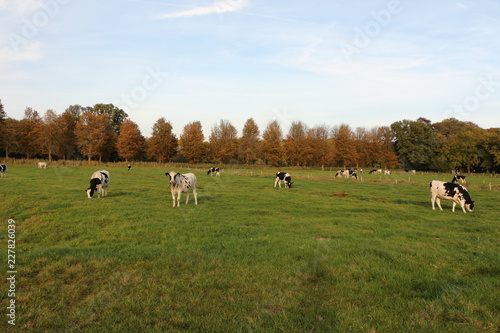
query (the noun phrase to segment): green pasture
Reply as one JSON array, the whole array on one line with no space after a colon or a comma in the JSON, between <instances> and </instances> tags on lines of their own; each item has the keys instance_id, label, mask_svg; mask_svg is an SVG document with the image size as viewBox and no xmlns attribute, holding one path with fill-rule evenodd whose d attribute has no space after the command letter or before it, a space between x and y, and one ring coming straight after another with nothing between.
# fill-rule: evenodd
<instances>
[{"instance_id":1,"label":"green pasture","mask_svg":"<svg viewBox=\"0 0 500 333\"><path fill-rule=\"evenodd\" d=\"M400 172L389 176L362 174L363 180L332 178L336 170L284 169L280 170L224 168L220 178L207 176L205 168L180 166L156 167L135 167L128 171L122 166L54 166L44 170L28 165L11 165L7 177L0 178L2 233L0 245L4 263L3 276L7 277L7 220L16 220L16 327L7 324L8 284L3 277L1 331L17 329L51 332L456 332L500 332L500 308L500 179L485 175L467 175L469 192L476 203L475 212L464 214L459 207L452 214L450 201L442 201L443 211L432 211L428 183L434 179L449 181L452 175L419 173L413 176ZM195 172L198 179L198 206L192 198L187 206L183 195L180 208L173 208L165 171ZM104 168L112 174L108 197L88 200L85 193L92 171ZM294 185L291 189L273 188L275 171L287 171L292 174Z\"/></svg>"}]
</instances>

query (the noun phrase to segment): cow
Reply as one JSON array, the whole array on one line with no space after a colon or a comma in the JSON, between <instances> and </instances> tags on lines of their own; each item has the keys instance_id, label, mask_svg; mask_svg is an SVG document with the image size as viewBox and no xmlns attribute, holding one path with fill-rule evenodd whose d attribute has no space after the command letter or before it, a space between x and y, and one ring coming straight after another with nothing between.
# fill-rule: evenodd
<instances>
[{"instance_id":1,"label":"cow","mask_svg":"<svg viewBox=\"0 0 500 333\"><path fill-rule=\"evenodd\" d=\"M382 173L382 169L373 169L368 173L370 174L377 173L375 174L380 174Z\"/></svg>"},{"instance_id":2,"label":"cow","mask_svg":"<svg viewBox=\"0 0 500 333\"><path fill-rule=\"evenodd\" d=\"M454 176L451 182L453 183L457 183L458 181L459 180L460 180L462 184L466 182L466 176L464 175L454 175Z\"/></svg>"},{"instance_id":3,"label":"cow","mask_svg":"<svg viewBox=\"0 0 500 333\"><path fill-rule=\"evenodd\" d=\"M414 169L405 169L405 172L409 173L411 175L416 175L416 170Z\"/></svg>"},{"instance_id":4,"label":"cow","mask_svg":"<svg viewBox=\"0 0 500 333\"><path fill-rule=\"evenodd\" d=\"M391 175L391 171L389 170L384 170L384 174L387 175Z\"/></svg>"},{"instance_id":5,"label":"cow","mask_svg":"<svg viewBox=\"0 0 500 333\"><path fill-rule=\"evenodd\" d=\"M129 172L132 166L130 165L132 164L127 164L127 169Z\"/></svg>"},{"instance_id":6,"label":"cow","mask_svg":"<svg viewBox=\"0 0 500 333\"><path fill-rule=\"evenodd\" d=\"M45 162L38 162L38 168L42 168L46 169L47 167L47 163Z\"/></svg>"},{"instance_id":7,"label":"cow","mask_svg":"<svg viewBox=\"0 0 500 333\"><path fill-rule=\"evenodd\" d=\"M281 183L283 182L285 186L285 188L291 188L291 185L294 183L291 181L291 177L289 173L282 172L278 172L277 171L276 176L274 187L278 184L281 189Z\"/></svg>"},{"instance_id":8,"label":"cow","mask_svg":"<svg viewBox=\"0 0 500 333\"><path fill-rule=\"evenodd\" d=\"M335 175L335 177L345 176L346 178L353 177L357 179L357 175L355 171L352 171L351 169L348 169L344 170L339 170Z\"/></svg>"},{"instance_id":9,"label":"cow","mask_svg":"<svg viewBox=\"0 0 500 333\"><path fill-rule=\"evenodd\" d=\"M110 175L108 171L104 170L100 170L93 173L91 177L90 183L90 187L86 189L87 195L89 199L93 198L94 193L96 190L98 194L98 198L102 197L107 196L107 189L109 185L110 181Z\"/></svg>"},{"instance_id":10,"label":"cow","mask_svg":"<svg viewBox=\"0 0 500 333\"><path fill-rule=\"evenodd\" d=\"M186 193L186 205L189 201L189 191L192 190L194 197L196 206L197 204L196 177L193 173L187 173L185 174L177 173L174 171L169 172L164 174L169 177L170 181L169 185L171 191L173 202L173 207L176 207L176 200L175 195L177 194L177 207L180 207L180 201L181 193L184 192Z\"/></svg>"},{"instance_id":11,"label":"cow","mask_svg":"<svg viewBox=\"0 0 500 333\"><path fill-rule=\"evenodd\" d=\"M4 164L0 164L0 177L6 177L6 165Z\"/></svg>"},{"instance_id":12,"label":"cow","mask_svg":"<svg viewBox=\"0 0 500 333\"><path fill-rule=\"evenodd\" d=\"M435 210L435 201L442 212L443 209L440 204L440 199L453 200L452 211L455 211L456 204L460 204L461 207L464 213L466 213L466 209L470 212L472 212L474 208L474 201L472 201L470 196L467 190L464 186L458 184L445 182L436 180L430 181L430 186L432 209Z\"/></svg>"},{"instance_id":13,"label":"cow","mask_svg":"<svg viewBox=\"0 0 500 333\"><path fill-rule=\"evenodd\" d=\"M220 177L220 169L217 167L218 168L212 167L208 170L207 175L213 176L214 173L215 175Z\"/></svg>"}]
</instances>

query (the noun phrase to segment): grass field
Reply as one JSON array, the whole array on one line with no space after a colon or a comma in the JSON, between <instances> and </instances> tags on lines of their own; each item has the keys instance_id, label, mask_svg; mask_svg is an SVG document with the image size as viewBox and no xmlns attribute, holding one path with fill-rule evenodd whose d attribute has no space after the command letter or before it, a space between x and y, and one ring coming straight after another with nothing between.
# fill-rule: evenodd
<instances>
[{"instance_id":1,"label":"grass field","mask_svg":"<svg viewBox=\"0 0 500 333\"><path fill-rule=\"evenodd\" d=\"M450 201L442 201L444 211L432 211L428 184L431 179L452 180L449 174L423 174L363 175L363 181L332 178L335 171L291 170L294 183L292 189L274 188L274 170L224 169L220 178L207 176L204 169L141 167L128 171L123 167L51 167L45 170L23 165L9 167L7 178L0 178L1 213L3 234L0 244L5 260L3 276L7 276L7 220L16 221L16 329L55 332L433 332L500 332L500 224L498 204L500 200L500 179L482 175L467 175L469 192L476 203L475 212L464 214L459 208L452 214ZM194 172L198 178L198 207L192 199L186 207L183 195L180 208L174 208L164 173L173 169L179 172ZM92 172L104 168L111 173L108 198L88 200L85 192ZM8 282L3 278L1 330L14 329L7 321Z\"/></svg>"}]
</instances>

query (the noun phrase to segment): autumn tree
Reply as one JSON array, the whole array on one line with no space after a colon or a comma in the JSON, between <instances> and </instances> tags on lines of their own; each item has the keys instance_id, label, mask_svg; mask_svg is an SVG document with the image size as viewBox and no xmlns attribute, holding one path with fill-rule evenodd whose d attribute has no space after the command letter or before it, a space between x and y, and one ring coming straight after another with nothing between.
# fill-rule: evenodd
<instances>
[{"instance_id":1,"label":"autumn tree","mask_svg":"<svg viewBox=\"0 0 500 333\"><path fill-rule=\"evenodd\" d=\"M6 122L7 116L0 98L0 133L4 133L6 126ZM0 149L3 149L5 145L5 139L4 135L0 135Z\"/></svg>"},{"instance_id":2,"label":"autumn tree","mask_svg":"<svg viewBox=\"0 0 500 333\"><path fill-rule=\"evenodd\" d=\"M153 125L151 138L147 141L147 153L149 157L161 163L166 163L176 154L178 145L177 139L172 132L173 127L169 121L162 117L163 118L158 119L154 125Z\"/></svg>"},{"instance_id":3,"label":"autumn tree","mask_svg":"<svg viewBox=\"0 0 500 333\"><path fill-rule=\"evenodd\" d=\"M34 155L40 153L40 144L39 140L40 136L41 118L38 112L29 107L25 108L25 114L23 119L19 123L17 127L17 131L16 135L17 141L17 152L24 155L29 159Z\"/></svg>"},{"instance_id":4,"label":"autumn tree","mask_svg":"<svg viewBox=\"0 0 500 333\"><path fill-rule=\"evenodd\" d=\"M181 153L187 160L191 164L198 163L202 161L205 157L207 152L207 148L204 142L204 134L203 134L201 122L195 121L185 125L182 133L180 137L180 149Z\"/></svg>"},{"instance_id":5,"label":"autumn tree","mask_svg":"<svg viewBox=\"0 0 500 333\"><path fill-rule=\"evenodd\" d=\"M260 143L260 153L262 158L265 162L273 166L278 166L282 163L283 159L282 152L282 147L283 133L278 121L274 120L268 124L264 132L263 131L262 139Z\"/></svg>"},{"instance_id":6,"label":"autumn tree","mask_svg":"<svg viewBox=\"0 0 500 333\"><path fill-rule=\"evenodd\" d=\"M78 120L71 112L66 111L56 119L59 135L60 135L56 149L56 154L61 157L65 160L73 156L77 153L77 142L75 132L76 124Z\"/></svg>"},{"instance_id":7,"label":"autumn tree","mask_svg":"<svg viewBox=\"0 0 500 333\"><path fill-rule=\"evenodd\" d=\"M237 153L237 130L229 121L225 120L220 120L219 124L217 124L212 128L212 132L209 138L210 146L211 151L214 158L221 163L228 163L232 159L236 157Z\"/></svg>"},{"instance_id":8,"label":"autumn tree","mask_svg":"<svg viewBox=\"0 0 500 333\"><path fill-rule=\"evenodd\" d=\"M1 135L3 138L2 144L0 147L0 151L5 151L5 157L9 159L9 154L13 153L18 152L18 144L17 137L18 129L20 121L10 118L6 118L2 125L2 130Z\"/></svg>"},{"instance_id":9,"label":"autumn tree","mask_svg":"<svg viewBox=\"0 0 500 333\"><path fill-rule=\"evenodd\" d=\"M123 123L121 126L120 131L117 142L117 148L119 156L127 162L130 160L139 158L144 150L145 138L143 137L137 124L132 121L127 119Z\"/></svg>"},{"instance_id":10,"label":"autumn tree","mask_svg":"<svg viewBox=\"0 0 500 333\"><path fill-rule=\"evenodd\" d=\"M103 157L110 152L110 146L112 146L114 142L114 134L111 122L108 117L104 114L97 115L93 113L87 112L81 115L75 127L75 132L77 139L77 143L84 155L86 155L89 162L94 157L98 156L101 162Z\"/></svg>"},{"instance_id":11,"label":"autumn tree","mask_svg":"<svg viewBox=\"0 0 500 333\"><path fill-rule=\"evenodd\" d=\"M314 165L318 165L323 167L326 165L331 165L334 163L335 153L334 145L330 135L331 130L328 126L324 125L319 125L309 130L307 134L307 139L309 143L311 150L310 160L308 162L309 164Z\"/></svg>"},{"instance_id":12,"label":"autumn tree","mask_svg":"<svg viewBox=\"0 0 500 333\"><path fill-rule=\"evenodd\" d=\"M312 149L311 148L310 142L307 138L307 134L308 130L307 125L300 121L296 122L292 122L290 127L289 132L283 144L286 159L289 164L298 166L307 164L307 162L311 160Z\"/></svg>"},{"instance_id":13,"label":"autumn tree","mask_svg":"<svg viewBox=\"0 0 500 333\"><path fill-rule=\"evenodd\" d=\"M53 110L49 109L46 112L43 117L43 120L40 125L40 133L39 140L41 152L48 155L48 160L52 162L52 156L57 150L62 134L62 129L59 125L58 116Z\"/></svg>"},{"instance_id":14,"label":"autumn tree","mask_svg":"<svg viewBox=\"0 0 500 333\"><path fill-rule=\"evenodd\" d=\"M336 153L336 164L341 167L345 168L352 165L357 165L359 156L354 143L354 134L349 125L342 124L333 130L333 135L335 143Z\"/></svg>"},{"instance_id":15,"label":"autumn tree","mask_svg":"<svg viewBox=\"0 0 500 333\"><path fill-rule=\"evenodd\" d=\"M242 133L242 136L239 140L238 149L238 153L239 161L248 165L253 163L258 160L258 156L259 140L260 132L258 127L253 118L250 118L245 122Z\"/></svg>"},{"instance_id":16,"label":"autumn tree","mask_svg":"<svg viewBox=\"0 0 500 333\"><path fill-rule=\"evenodd\" d=\"M118 136L120 128L122 124L128 116L125 111L117 107L112 104L105 104L99 103L101 104L96 104L92 107L88 107L85 111L90 112L97 115L103 114L107 116L111 124L113 130Z\"/></svg>"}]
</instances>

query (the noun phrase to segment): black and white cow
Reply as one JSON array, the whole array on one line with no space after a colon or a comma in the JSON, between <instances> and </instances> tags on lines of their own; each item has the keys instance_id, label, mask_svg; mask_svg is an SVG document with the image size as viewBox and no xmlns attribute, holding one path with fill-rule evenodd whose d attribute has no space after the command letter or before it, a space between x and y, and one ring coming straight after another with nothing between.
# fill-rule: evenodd
<instances>
[{"instance_id":1,"label":"black and white cow","mask_svg":"<svg viewBox=\"0 0 500 333\"><path fill-rule=\"evenodd\" d=\"M4 164L0 164L0 177L4 177L5 176L6 178L6 165Z\"/></svg>"},{"instance_id":2,"label":"black and white cow","mask_svg":"<svg viewBox=\"0 0 500 333\"><path fill-rule=\"evenodd\" d=\"M176 207L176 200L175 195L177 194L177 207L180 207L180 201L181 193L184 192L186 193L186 205L189 201L189 191L192 190L194 197L196 206L197 204L196 177L193 173L189 173L183 174L172 171L164 174L170 178L170 184L169 184L172 196L173 202L173 207Z\"/></svg>"},{"instance_id":3,"label":"black and white cow","mask_svg":"<svg viewBox=\"0 0 500 333\"><path fill-rule=\"evenodd\" d=\"M129 172L132 166L131 165L131 164L129 164L127 165L127 169Z\"/></svg>"},{"instance_id":4,"label":"black and white cow","mask_svg":"<svg viewBox=\"0 0 500 333\"><path fill-rule=\"evenodd\" d=\"M283 172L277 172L276 174L276 178L274 186L275 188L277 184L281 189L281 183L283 182L285 186L285 188L291 188L291 185L294 183L291 181L291 177L289 173Z\"/></svg>"},{"instance_id":5,"label":"black and white cow","mask_svg":"<svg viewBox=\"0 0 500 333\"><path fill-rule=\"evenodd\" d=\"M474 201L472 201L470 196L467 190L464 186L458 184L450 183L436 180L430 181L430 186L432 209L435 210L435 204L436 202L441 211L443 210L440 204L440 199L453 200L452 212L456 211L455 210L456 204L460 204L461 207L464 213L466 213L466 209L470 212L472 212L474 207Z\"/></svg>"},{"instance_id":6,"label":"black and white cow","mask_svg":"<svg viewBox=\"0 0 500 333\"><path fill-rule=\"evenodd\" d=\"M382 169L372 169L369 173L369 174L373 174L373 173L377 174L381 174L382 173Z\"/></svg>"},{"instance_id":7,"label":"black and white cow","mask_svg":"<svg viewBox=\"0 0 500 333\"><path fill-rule=\"evenodd\" d=\"M454 175L453 180L452 178L452 183L457 183L459 179L460 180L462 184L466 182L466 176L464 175Z\"/></svg>"},{"instance_id":8,"label":"black and white cow","mask_svg":"<svg viewBox=\"0 0 500 333\"><path fill-rule=\"evenodd\" d=\"M345 176L346 178L353 177L357 179L358 178L356 172L350 169L347 169L343 170L339 170L335 175L335 177L338 177Z\"/></svg>"},{"instance_id":9,"label":"black and white cow","mask_svg":"<svg viewBox=\"0 0 500 333\"><path fill-rule=\"evenodd\" d=\"M214 173L215 175L220 177L220 169L217 167L218 168L212 167L208 170L207 175L213 176Z\"/></svg>"},{"instance_id":10,"label":"black and white cow","mask_svg":"<svg viewBox=\"0 0 500 333\"><path fill-rule=\"evenodd\" d=\"M108 171L104 170L100 170L93 173L91 177L90 183L90 187L86 190L88 198L92 198L96 190L98 194L98 198L102 197L107 196L107 192L108 186L110 182L110 175Z\"/></svg>"}]
</instances>

